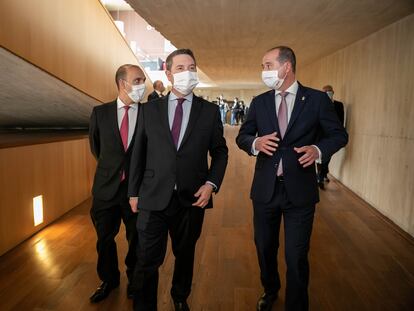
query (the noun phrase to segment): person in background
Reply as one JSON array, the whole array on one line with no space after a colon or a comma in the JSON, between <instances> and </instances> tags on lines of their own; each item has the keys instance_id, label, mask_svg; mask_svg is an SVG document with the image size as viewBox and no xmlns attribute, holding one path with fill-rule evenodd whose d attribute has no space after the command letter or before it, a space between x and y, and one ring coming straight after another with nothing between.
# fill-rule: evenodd
<instances>
[{"instance_id":1,"label":"person in background","mask_svg":"<svg viewBox=\"0 0 414 311\"><path fill-rule=\"evenodd\" d=\"M150 101L164 96L163 92L165 91L165 88L162 81L158 80L155 80L153 84L154 91L148 95L147 101L149 102Z\"/></svg>"},{"instance_id":2,"label":"person in background","mask_svg":"<svg viewBox=\"0 0 414 311\"><path fill-rule=\"evenodd\" d=\"M106 298L113 289L120 285L120 273L118 267L117 247L115 242L115 238L119 231L122 219L126 229L126 238L128 242L128 252L125 259L126 269L128 279L127 296L132 299L131 283L136 262L137 233L136 226L136 216L130 209L127 194L129 175L129 166L139 108L139 104L143 98L145 91L145 82L146 78L143 71L138 66L127 64L120 67L116 72L115 79L118 90L118 98L112 102L94 107L90 118L89 137L91 150L97 161L97 166L92 189L93 199L90 213L97 235L97 242L96 247L98 255L97 268L98 275L102 282L90 298L91 303L96 303Z\"/></svg>"},{"instance_id":3,"label":"person in background","mask_svg":"<svg viewBox=\"0 0 414 311\"><path fill-rule=\"evenodd\" d=\"M338 101L334 100L334 91L332 86L331 85L327 85L323 87L323 91L327 94L331 101L333 105L338 118L341 124L344 125L344 107L343 103ZM325 182L329 182L330 181L327 175L329 172L329 165L331 158L326 158L319 164L317 164L318 174L318 185L320 189L324 190L325 188Z\"/></svg>"},{"instance_id":4,"label":"person in background","mask_svg":"<svg viewBox=\"0 0 414 311\"><path fill-rule=\"evenodd\" d=\"M242 124L244 122L245 116L245 105L243 101L240 101L238 117L238 124Z\"/></svg>"},{"instance_id":5,"label":"person in background","mask_svg":"<svg viewBox=\"0 0 414 311\"><path fill-rule=\"evenodd\" d=\"M235 96L232 107L231 108L231 115L230 124L232 125L236 125L237 121L237 116L239 108L238 98L236 97Z\"/></svg>"},{"instance_id":6,"label":"person in background","mask_svg":"<svg viewBox=\"0 0 414 311\"><path fill-rule=\"evenodd\" d=\"M226 124L226 115L227 111L226 108L226 104L223 99L223 95L220 95L218 98L218 103L220 111L221 120L223 125Z\"/></svg>"}]
</instances>

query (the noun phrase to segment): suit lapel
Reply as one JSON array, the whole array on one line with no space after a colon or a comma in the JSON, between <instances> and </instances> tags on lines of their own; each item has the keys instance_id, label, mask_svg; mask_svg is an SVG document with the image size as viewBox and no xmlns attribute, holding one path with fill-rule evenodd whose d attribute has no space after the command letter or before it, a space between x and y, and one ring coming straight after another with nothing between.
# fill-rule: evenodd
<instances>
[{"instance_id":1,"label":"suit lapel","mask_svg":"<svg viewBox=\"0 0 414 311\"><path fill-rule=\"evenodd\" d=\"M124 150L124 149L121 136L120 135L119 127L118 123L117 106L117 101L114 101L109 108L109 118L110 126L113 130L114 131L115 139L122 150Z\"/></svg>"},{"instance_id":2,"label":"suit lapel","mask_svg":"<svg viewBox=\"0 0 414 311\"><path fill-rule=\"evenodd\" d=\"M168 95L164 97L158 102L159 115L161 119L161 124L164 128L165 133L169 139L171 147L175 150L176 149L173 141L169 124L168 111L168 101L169 97Z\"/></svg>"},{"instance_id":3,"label":"suit lapel","mask_svg":"<svg viewBox=\"0 0 414 311\"><path fill-rule=\"evenodd\" d=\"M128 152L133 144L135 140L135 136L137 131L139 116L140 111L141 109L141 105L143 104L139 103L138 103L137 107L137 111L136 124L135 124L133 136L132 136L130 144L129 144L126 152Z\"/></svg>"},{"instance_id":4,"label":"suit lapel","mask_svg":"<svg viewBox=\"0 0 414 311\"><path fill-rule=\"evenodd\" d=\"M285 135L286 136L298 117L302 111L305 105L306 101L306 90L300 83L299 85L298 92L297 92L293 109L288 125Z\"/></svg>"},{"instance_id":5,"label":"suit lapel","mask_svg":"<svg viewBox=\"0 0 414 311\"><path fill-rule=\"evenodd\" d=\"M268 114L271 120L271 124L273 125L274 131L278 133L279 136L280 134L279 126L278 124L276 111L275 96L275 91L273 90L267 93L266 106L268 110Z\"/></svg>"},{"instance_id":6,"label":"suit lapel","mask_svg":"<svg viewBox=\"0 0 414 311\"><path fill-rule=\"evenodd\" d=\"M190 135L199 116L201 111L201 108L202 104L200 100L197 96L193 95L193 99L192 101L190 113L189 120L186 130L179 148L180 150Z\"/></svg>"}]
</instances>

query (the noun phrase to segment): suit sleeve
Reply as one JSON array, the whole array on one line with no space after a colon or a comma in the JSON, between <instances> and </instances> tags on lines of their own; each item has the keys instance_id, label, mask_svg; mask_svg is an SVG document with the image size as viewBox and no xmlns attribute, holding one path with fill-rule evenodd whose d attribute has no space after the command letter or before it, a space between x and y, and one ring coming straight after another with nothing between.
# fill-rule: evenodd
<instances>
[{"instance_id":1,"label":"suit sleeve","mask_svg":"<svg viewBox=\"0 0 414 311\"><path fill-rule=\"evenodd\" d=\"M146 162L145 160L146 154L146 149L147 141L145 132L144 115L144 110L142 105L139 111L137 122L137 126L133 149L131 155L129 175L128 192L128 197L139 197L139 190L142 180Z\"/></svg>"},{"instance_id":2,"label":"suit sleeve","mask_svg":"<svg viewBox=\"0 0 414 311\"><path fill-rule=\"evenodd\" d=\"M98 159L100 154L100 146L99 129L97 121L96 109L94 108L91 115L90 119L89 130L89 138L90 148L92 153L96 159Z\"/></svg>"},{"instance_id":3,"label":"suit sleeve","mask_svg":"<svg viewBox=\"0 0 414 311\"><path fill-rule=\"evenodd\" d=\"M327 96L322 96L319 114L319 120L321 131L321 138L316 145L321 151L322 155L322 162L326 162L326 159L330 159L332 155L347 144L348 140L348 135L342 124L340 122L335 110L334 105L331 104Z\"/></svg>"},{"instance_id":4,"label":"suit sleeve","mask_svg":"<svg viewBox=\"0 0 414 311\"><path fill-rule=\"evenodd\" d=\"M225 139L223 135L223 125L221 121L219 108L217 107L215 114L215 123L210 145L209 151L211 158L211 163L209 173L207 180L213 183L217 188L214 192L218 192L222 183L227 165L228 159L228 150Z\"/></svg>"},{"instance_id":5,"label":"suit sleeve","mask_svg":"<svg viewBox=\"0 0 414 311\"><path fill-rule=\"evenodd\" d=\"M236 138L236 142L239 148L243 150L250 155L253 155L252 150L252 146L254 141L257 137L257 133L256 110L256 105L254 100L250 106L246 120L241 126L239 132L238 136Z\"/></svg>"}]
</instances>

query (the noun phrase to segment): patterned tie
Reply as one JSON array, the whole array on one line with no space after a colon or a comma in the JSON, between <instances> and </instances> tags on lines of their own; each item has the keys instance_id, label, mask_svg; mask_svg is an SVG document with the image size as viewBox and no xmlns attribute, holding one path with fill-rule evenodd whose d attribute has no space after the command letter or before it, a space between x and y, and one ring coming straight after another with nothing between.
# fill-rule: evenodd
<instances>
[{"instance_id":1,"label":"patterned tie","mask_svg":"<svg viewBox=\"0 0 414 311\"><path fill-rule=\"evenodd\" d=\"M281 102L279 106L278 113L278 121L280 132L281 137L283 140L284 135L285 135L288 123L288 111L287 109L286 96L290 93L286 92L282 92L278 94L281 96ZM277 176L282 176L283 174L283 170L282 159L280 159L280 160L277 171Z\"/></svg>"},{"instance_id":2,"label":"patterned tie","mask_svg":"<svg viewBox=\"0 0 414 311\"><path fill-rule=\"evenodd\" d=\"M173 141L177 149L178 149L178 145L180 134L181 127L183 115L183 109L182 105L185 99L186 98L178 98L177 100L177 104L174 117L172 126L171 131Z\"/></svg>"},{"instance_id":3,"label":"patterned tie","mask_svg":"<svg viewBox=\"0 0 414 311\"><path fill-rule=\"evenodd\" d=\"M124 149L124 151L126 151L128 147L128 140L129 122L129 118L128 113L130 106L126 106L126 105L122 107L126 109L125 110L124 116L121 123L120 132L121 137ZM125 171L123 170L121 178L121 180L122 182L125 178Z\"/></svg>"}]
</instances>

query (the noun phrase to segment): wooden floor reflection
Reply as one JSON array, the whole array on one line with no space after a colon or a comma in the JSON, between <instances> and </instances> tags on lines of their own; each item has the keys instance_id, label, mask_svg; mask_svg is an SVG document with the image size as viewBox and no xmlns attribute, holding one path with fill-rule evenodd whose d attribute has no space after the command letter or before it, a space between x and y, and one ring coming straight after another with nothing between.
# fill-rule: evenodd
<instances>
[{"instance_id":1,"label":"wooden floor reflection","mask_svg":"<svg viewBox=\"0 0 414 311\"><path fill-rule=\"evenodd\" d=\"M414 310L414 240L405 238L375 213L361 200L335 181L331 181L321 195L321 202L317 208L310 256L311 268L310 302L311 310L357 311L362 310ZM96 237L89 215L90 200L87 200L57 221L0 258L0 310L30 311L69 310L97 310L120 311L132 309L132 302L126 298L126 276L122 273L121 286L104 301L96 305L90 305L88 298L99 282L95 271L96 259L95 245ZM204 311L255 310L256 301L261 292L256 255L252 237L252 213L249 190L255 160L237 149L234 142L238 127L226 127L226 135L230 151L229 165L223 186L215 201L215 208L207 212L202 237L198 243L193 288L189 301L192 311ZM165 262L160 271L159 310L172 310L169 292L172 274L173 256L169 248ZM123 228L117 238L120 260L122 264L126 248ZM283 310L284 284L280 297L273 310ZM285 268L282 264L279 269L284 283ZM283 263L283 250L279 257Z\"/></svg>"}]
</instances>

